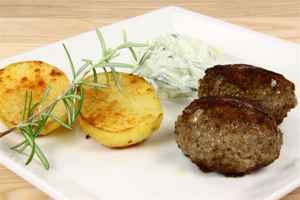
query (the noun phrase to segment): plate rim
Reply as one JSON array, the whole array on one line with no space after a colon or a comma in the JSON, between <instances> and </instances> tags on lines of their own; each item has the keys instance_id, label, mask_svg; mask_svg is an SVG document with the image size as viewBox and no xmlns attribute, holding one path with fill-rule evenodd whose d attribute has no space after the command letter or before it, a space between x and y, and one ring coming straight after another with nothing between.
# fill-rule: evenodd
<instances>
[{"instance_id":1,"label":"plate rim","mask_svg":"<svg viewBox=\"0 0 300 200\"><path fill-rule=\"evenodd\" d=\"M44 182L42 178L26 169L26 166L19 163L12 159L7 155L0 153L0 163L10 170L18 175L31 184L51 197L55 199L62 199L69 200L69 198L62 192L58 190L51 186L45 181ZM197 12L191 11L180 7L174 6L169 6L154 10L138 16L132 17L101 27L102 30L116 24L124 22L129 21L135 18L140 18L150 14L155 14L159 12L163 12L170 13L180 13L188 15L192 14L197 15L208 18L215 21L235 27L248 32L252 34L258 34L262 36L282 43L286 43L295 46L300 49L300 44L296 43L283 39L263 33L255 31L245 27L236 25L228 22L201 14ZM281 188L263 200L275 200L285 196L287 194L292 191L296 188L300 186L300 176L297 176L294 180L285 186ZM47 48L48 46L56 44L76 37L82 34L90 32L91 31L86 31L74 36L68 37L62 40L45 45L26 52L15 55L8 58L1 59L1 63L13 59L18 56L36 51L43 48ZM172 23L172 21L169 22Z\"/></svg>"}]
</instances>

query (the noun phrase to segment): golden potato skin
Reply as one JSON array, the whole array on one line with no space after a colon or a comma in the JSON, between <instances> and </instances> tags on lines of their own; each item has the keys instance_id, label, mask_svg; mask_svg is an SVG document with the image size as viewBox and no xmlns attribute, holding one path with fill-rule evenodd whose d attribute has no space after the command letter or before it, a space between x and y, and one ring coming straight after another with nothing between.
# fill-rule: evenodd
<instances>
[{"instance_id":1,"label":"golden potato skin","mask_svg":"<svg viewBox=\"0 0 300 200\"><path fill-rule=\"evenodd\" d=\"M0 116L5 124L9 127L16 126L21 120L24 107L26 91L32 91L32 95L33 103L40 101L48 85L51 89L49 95L46 99L44 106L46 106L68 89L70 84L68 79L64 73L57 68L41 61L25 61L11 64L0 70ZM41 133L41 135L47 134L59 127L59 124L51 120L49 120ZM57 116L61 118L67 118L63 103L58 103L53 112Z\"/></svg>"},{"instance_id":2,"label":"golden potato skin","mask_svg":"<svg viewBox=\"0 0 300 200\"><path fill-rule=\"evenodd\" d=\"M113 81L111 73L107 73L110 81L109 87L98 89L85 86L84 91L85 96L82 111L79 118L79 123L82 130L102 144L108 147L126 147L140 142L150 137L155 130L159 128L162 120L163 114L159 99L156 94L152 86L142 78L135 75L123 73L118 73L119 78L121 85L121 91L119 91ZM102 73L97 76L99 83L106 83L106 78L104 73ZM88 77L87 80L93 82L92 77Z\"/></svg>"}]
</instances>

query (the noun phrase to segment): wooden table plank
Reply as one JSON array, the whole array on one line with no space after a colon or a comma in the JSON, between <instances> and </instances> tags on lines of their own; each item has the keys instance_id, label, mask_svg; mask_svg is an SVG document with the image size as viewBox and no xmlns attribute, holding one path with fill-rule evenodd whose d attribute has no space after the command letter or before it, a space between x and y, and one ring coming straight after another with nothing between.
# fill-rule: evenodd
<instances>
[{"instance_id":1,"label":"wooden table plank","mask_svg":"<svg viewBox=\"0 0 300 200\"><path fill-rule=\"evenodd\" d=\"M69 18L12 18L0 17L0 58L4 58L24 52L71 36L76 35L82 32L94 29L98 27L116 22L124 18L116 16L118 17L94 18L83 18L85 19ZM262 32L287 40L300 43L300 16L298 17L222 17L220 19L249 28L256 31ZM57 29L57 27L65 27L61 28Z\"/></svg>"},{"instance_id":2,"label":"wooden table plank","mask_svg":"<svg viewBox=\"0 0 300 200\"><path fill-rule=\"evenodd\" d=\"M237 0L212 0L208 1L184 0L161 0L157 1L149 0L84 0L86 1L78 0L46 0L42 1L36 0L20 0L16 1L6 0L0 0L0 17L35 17L54 18L58 17L75 18L85 18L89 17L93 18L106 17L112 17L121 16L122 18L126 17L139 15L145 12L165 6L175 5L203 13L204 14L219 17L252 17L256 16L269 17L287 17L298 16L300 15L299 4L299 0L279 0L265 1L255 0L249 1L245 0L241 1Z\"/></svg>"},{"instance_id":3,"label":"wooden table plank","mask_svg":"<svg viewBox=\"0 0 300 200\"><path fill-rule=\"evenodd\" d=\"M37 0L20 0L16 1L6 0L0 0L0 59L30 50L47 44L56 41L90 30L100 26L107 25L125 18L143 14L145 12L165 6L174 5L180 6L233 23L244 26L251 29L295 42L300 43L300 0L270 1L253 0L251 1L225 0L196 1L176 0L162 0L158 1L148 0L81 0L45 0L41 1ZM4 167L0 165L0 200L17 200L22 199L45 200L51 199ZM282 200L300 200L300 188L287 196Z\"/></svg>"}]
</instances>

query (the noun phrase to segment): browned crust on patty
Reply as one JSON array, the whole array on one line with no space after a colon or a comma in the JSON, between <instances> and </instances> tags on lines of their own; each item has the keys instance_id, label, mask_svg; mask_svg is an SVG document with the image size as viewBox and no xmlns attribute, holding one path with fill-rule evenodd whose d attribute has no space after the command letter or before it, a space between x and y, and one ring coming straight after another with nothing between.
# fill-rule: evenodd
<instances>
[{"instance_id":1,"label":"browned crust on patty","mask_svg":"<svg viewBox=\"0 0 300 200\"><path fill-rule=\"evenodd\" d=\"M230 171L225 168L218 168L218 173L220 173L224 175L224 176L231 177L238 177L243 176L247 174L249 174L269 165L274 161L268 161L270 162L266 162L259 164L258 164L251 168L249 168L246 170L242 172L238 172ZM207 167L208 166L204 164L199 162L191 161L201 170L206 173L212 172L215 171L215 168L211 168ZM279 156L279 153L278 156L277 155L276 160ZM190 156L184 155L188 157Z\"/></svg>"},{"instance_id":2,"label":"browned crust on patty","mask_svg":"<svg viewBox=\"0 0 300 200\"><path fill-rule=\"evenodd\" d=\"M199 89L198 93L199 97L204 96L231 96L250 99L257 101L269 114L273 115L276 120L277 124L281 123L289 111L297 105L297 101L295 93L295 85L290 81L286 79L283 75L261 68L244 64L234 64L232 65L217 65L206 70L205 76L199 80Z\"/></svg>"},{"instance_id":3,"label":"browned crust on patty","mask_svg":"<svg viewBox=\"0 0 300 200\"><path fill-rule=\"evenodd\" d=\"M225 80L238 86L243 89L246 89L250 87L256 88L258 86L265 85L269 86L272 80L276 80L277 82L276 88L277 87L281 90L285 89L287 87L291 87L294 91L295 87L294 84L290 81L286 79L283 75L258 67L250 65L244 64L231 64L229 65L217 65L212 68L207 69L205 72L207 74L212 74L216 76L221 75L224 79Z\"/></svg>"},{"instance_id":4,"label":"browned crust on patty","mask_svg":"<svg viewBox=\"0 0 300 200\"><path fill-rule=\"evenodd\" d=\"M175 124L175 138L178 146L186 156L204 172L209 172L214 171L229 176L239 176L250 173L268 165L280 156L280 149L282 142L282 133L277 127L275 119L267 113L264 110L257 102L247 99L216 96L208 96L197 99L184 109L183 113L178 118Z\"/></svg>"},{"instance_id":5,"label":"browned crust on patty","mask_svg":"<svg viewBox=\"0 0 300 200\"><path fill-rule=\"evenodd\" d=\"M199 109L207 110L210 109L217 109L216 115L211 117L221 120L225 123L229 121L238 120L243 119L241 120L246 120L251 123L260 124L264 124L268 126L271 130L275 131L277 130L277 126L275 122L273 117L268 114L257 102L247 99L236 98L226 97L210 96L205 97L201 97L195 100L183 111L182 118L188 118L190 113L192 113Z\"/></svg>"}]
</instances>

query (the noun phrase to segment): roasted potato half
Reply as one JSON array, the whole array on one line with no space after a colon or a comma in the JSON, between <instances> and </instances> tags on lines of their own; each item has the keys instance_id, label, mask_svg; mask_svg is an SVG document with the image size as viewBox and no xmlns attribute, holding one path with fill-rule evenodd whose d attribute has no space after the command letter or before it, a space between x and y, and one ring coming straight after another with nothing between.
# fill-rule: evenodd
<instances>
[{"instance_id":1,"label":"roasted potato half","mask_svg":"<svg viewBox=\"0 0 300 200\"><path fill-rule=\"evenodd\" d=\"M21 120L25 102L26 91L32 92L32 99L33 103L40 101L48 85L51 89L48 96L45 101L44 105L45 107L51 103L59 96L69 88L69 81L65 74L57 68L41 61L27 61L12 64L0 70L0 113L1 121L9 127L17 126ZM49 133L60 126L56 121L49 120L40 135L44 135ZM64 106L62 103L58 103L54 109L53 114L61 118L66 118L66 114Z\"/></svg>"},{"instance_id":2,"label":"roasted potato half","mask_svg":"<svg viewBox=\"0 0 300 200\"><path fill-rule=\"evenodd\" d=\"M130 146L145 140L146 139L151 136L154 131L159 128L163 117L163 113L159 99L156 94L154 88L146 81L141 77L135 75L123 73L117 73L120 85L120 89L114 84L112 73L101 73L97 75L99 83L105 84L108 78L109 82L109 87L98 89L92 87L84 86L85 97L81 113L79 119L79 123L82 130L100 143L108 147L113 147L118 148ZM93 77L91 76L85 81L93 81Z\"/></svg>"}]
</instances>

